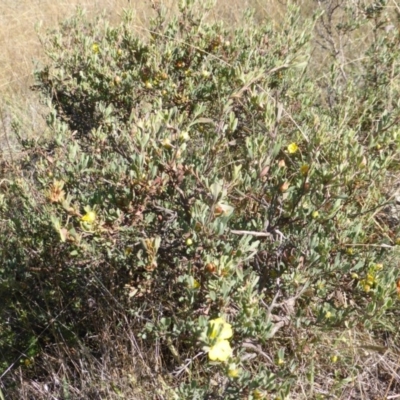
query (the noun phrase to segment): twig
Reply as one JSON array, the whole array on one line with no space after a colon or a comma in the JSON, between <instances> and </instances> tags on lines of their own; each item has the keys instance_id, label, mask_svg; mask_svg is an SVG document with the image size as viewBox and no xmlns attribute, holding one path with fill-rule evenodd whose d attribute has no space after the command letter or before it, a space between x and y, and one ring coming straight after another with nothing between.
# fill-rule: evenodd
<instances>
[{"instance_id":1,"label":"twig","mask_svg":"<svg viewBox=\"0 0 400 400\"><path fill-rule=\"evenodd\" d=\"M238 235L249 235L257 237L270 237L272 236L271 233L263 232L252 231L236 230L230 230L231 233Z\"/></svg>"},{"instance_id":2,"label":"twig","mask_svg":"<svg viewBox=\"0 0 400 400\"><path fill-rule=\"evenodd\" d=\"M386 248L393 248L396 246L392 246L387 244L370 244L356 243L354 244L343 244L343 246L352 247L358 246L359 247L369 247Z\"/></svg>"},{"instance_id":3,"label":"twig","mask_svg":"<svg viewBox=\"0 0 400 400\"><path fill-rule=\"evenodd\" d=\"M242 345L242 347L254 350L257 353L265 358L270 362L273 363L272 359L262 350L260 346L255 345L252 343L247 342L243 342Z\"/></svg>"},{"instance_id":4,"label":"twig","mask_svg":"<svg viewBox=\"0 0 400 400\"><path fill-rule=\"evenodd\" d=\"M205 354L205 352L201 352L199 353L193 357L187 360L185 364L174 371L173 374L176 378L178 376L185 371L187 371L190 375L190 371L188 368L193 361L200 356L204 354Z\"/></svg>"}]
</instances>

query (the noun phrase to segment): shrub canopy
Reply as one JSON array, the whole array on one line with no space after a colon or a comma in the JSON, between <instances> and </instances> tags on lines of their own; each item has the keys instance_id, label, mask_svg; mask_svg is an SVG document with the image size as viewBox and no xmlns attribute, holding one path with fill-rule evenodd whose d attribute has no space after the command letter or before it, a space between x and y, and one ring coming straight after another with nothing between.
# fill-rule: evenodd
<instances>
[{"instance_id":1,"label":"shrub canopy","mask_svg":"<svg viewBox=\"0 0 400 400\"><path fill-rule=\"evenodd\" d=\"M382 13L373 13L377 39L366 49L361 62L347 67L333 60L321 76L312 75L310 38L319 15L303 21L298 8L292 6L279 28L270 21L257 25L250 13L242 28L231 29L220 23L204 23L195 6L181 4L180 15L167 22L159 8L145 38L140 38L133 30L129 12L118 27L109 26L103 18L90 23L82 12L42 39L50 63L37 69L35 88L49 104L48 124L51 135L34 142L21 141L27 152L1 196L2 232L1 267L2 319L9 321L0 339L8 347L6 362L16 356L11 349L27 349L23 357L37 360L26 373L45 374L40 358L44 351L64 353L59 344L99 357L117 340L129 350L133 334L150 355L161 349L161 360L149 355L145 363L180 378L167 383L179 399L212 397L237 400L243 393L256 398L267 392L282 396L296 390L296 379L311 362L304 349L307 342L318 341L319 332L351 329L357 325L370 333L388 326L396 297L396 274L388 250L396 244L397 229L383 218L382 210L388 200L386 187L390 173L396 173L399 142L399 84L392 78L398 73L398 33L384 29ZM220 317L229 322L232 335L221 343L210 334L210 320ZM372 19L367 16L344 33L351 34ZM106 326L110 336L101 339ZM208 360L206 352L219 355Z\"/></svg>"}]
</instances>

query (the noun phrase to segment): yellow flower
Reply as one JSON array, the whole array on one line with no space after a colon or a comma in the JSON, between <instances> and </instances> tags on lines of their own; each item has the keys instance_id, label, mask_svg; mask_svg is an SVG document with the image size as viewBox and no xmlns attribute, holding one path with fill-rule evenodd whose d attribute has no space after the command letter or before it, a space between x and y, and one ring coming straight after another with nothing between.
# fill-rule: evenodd
<instances>
[{"instance_id":1,"label":"yellow flower","mask_svg":"<svg viewBox=\"0 0 400 400\"><path fill-rule=\"evenodd\" d=\"M285 362L282 358L278 358L276 361L276 364L279 366L283 365Z\"/></svg>"},{"instance_id":2,"label":"yellow flower","mask_svg":"<svg viewBox=\"0 0 400 400\"><path fill-rule=\"evenodd\" d=\"M297 144L293 142L294 143L289 144L287 148L288 152L291 154L292 154L296 153L299 149Z\"/></svg>"},{"instance_id":3,"label":"yellow flower","mask_svg":"<svg viewBox=\"0 0 400 400\"><path fill-rule=\"evenodd\" d=\"M96 218L96 213L93 211L88 211L85 215L81 217L81 221L83 221L91 224L95 222Z\"/></svg>"},{"instance_id":4,"label":"yellow flower","mask_svg":"<svg viewBox=\"0 0 400 400\"><path fill-rule=\"evenodd\" d=\"M376 279L374 275L370 273L368 273L366 279L366 283L371 286L376 282Z\"/></svg>"},{"instance_id":5,"label":"yellow flower","mask_svg":"<svg viewBox=\"0 0 400 400\"><path fill-rule=\"evenodd\" d=\"M372 286L373 286L374 283L375 282L370 279L368 279L368 275L367 274L367 278L360 281L360 285L366 293L370 292Z\"/></svg>"},{"instance_id":6,"label":"yellow flower","mask_svg":"<svg viewBox=\"0 0 400 400\"><path fill-rule=\"evenodd\" d=\"M224 320L224 319L220 317L209 321L209 333L208 335L210 339L225 340L231 338L233 335L233 333L231 325Z\"/></svg>"},{"instance_id":7,"label":"yellow flower","mask_svg":"<svg viewBox=\"0 0 400 400\"><path fill-rule=\"evenodd\" d=\"M208 355L210 360L215 361L219 361L223 362L227 360L232 354L232 349L228 340L233 336L232 326L221 317L209 321L208 326L207 332L206 334L211 345L204 350L208 350Z\"/></svg>"},{"instance_id":8,"label":"yellow flower","mask_svg":"<svg viewBox=\"0 0 400 400\"><path fill-rule=\"evenodd\" d=\"M170 140L166 138L164 139L163 139L161 143L164 148L168 150L173 148L173 145L172 145Z\"/></svg>"},{"instance_id":9,"label":"yellow flower","mask_svg":"<svg viewBox=\"0 0 400 400\"><path fill-rule=\"evenodd\" d=\"M237 368L236 364L230 364L229 367L227 375L231 378L236 378L238 377L240 373L240 369Z\"/></svg>"},{"instance_id":10,"label":"yellow flower","mask_svg":"<svg viewBox=\"0 0 400 400\"><path fill-rule=\"evenodd\" d=\"M227 360L232 354L232 349L228 340L222 339L216 341L214 345L210 347L208 355L210 360L215 361L219 361L223 362Z\"/></svg>"},{"instance_id":11,"label":"yellow flower","mask_svg":"<svg viewBox=\"0 0 400 400\"><path fill-rule=\"evenodd\" d=\"M237 378L239 375L239 370L237 369L231 369L233 370L228 370L228 376L231 378Z\"/></svg>"},{"instance_id":12,"label":"yellow flower","mask_svg":"<svg viewBox=\"0 0 400 400\"><path fill-rule=\"evenodd\" d=\"M252 394L254 399L259 400L264 399L265 397L263 393L264 392L262 392L258 389L257 389L252 392Z\"/></svg>"},{"instance_id":13,"label":"yellow flower","mask_svg":"<svg viewBox=\"0 0 400 400\"><path fill-rule=\"evenodd\" d=\"M179 139L183 142L188 141L190 138L189 133L186 131L181 131L179 137Z\"/></svg>"},{"instance_id":14,"label":"yellow flower","mask_svg":"<svg viewBox=\"0 0 400 400\"><path fill-rule=\"evenodd\" d=\"M319 212L318 211L314 211L313 213L312 211L312 216L314 219L318 218L319 214Z\"/></svg>"},{"instance_id":15,"label":"yellow flower","mask_svg":"<svg viewBox=\"0 0 400 400\"><path fill-rule=\"evenodd\" d=\"M194 289L198 289L200 286L200 284L196 279L192 278L189 280L191 281L190 284L191 288Z\"/></svg>"},{"instance_id":16,"label":"yellow flower","mask_svg":"<svg viewBox=\"0 0 400 400\"><path fill-rule=\"evenodd\" d=\"M24 363L26 367L28 367L32 366L33 362L32 363L32 358L30 359L26 358L25 360L24 358Z\"/></svg>"},{"instance_id":17,"label":"yellow flower","mask_svg":"<svg viewBox=\"0 0 400 400\"><path fill-rule=\"evenodd\" d=\"M304 174L304 176L308 174L310 168L309 165L305 164L304 164L300 167L300 171L303 176Z\"/></svg>"},{"instance_id":18,"label":"yellow flower","mask_svg":"<svg viewBox=\"0 0 400 400\"><path fill-rule=\"evenodd\" d=\"M99 53L99 48L98 44L94 43L92 46L92 50L95 54Z\"/></svg>"}]
</instances>

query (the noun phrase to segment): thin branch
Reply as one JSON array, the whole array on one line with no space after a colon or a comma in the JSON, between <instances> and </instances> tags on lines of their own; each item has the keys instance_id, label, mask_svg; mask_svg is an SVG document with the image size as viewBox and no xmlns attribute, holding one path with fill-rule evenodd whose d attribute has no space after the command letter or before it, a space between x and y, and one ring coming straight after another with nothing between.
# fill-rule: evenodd
<instances>
[{"instance_id":1,"label":"thin branch","mask_svg":"<svg viewBox=\"0 0 400 400\"><path fill-rule=\"evenodd\" d=\"M231 233L238 235L248 235L258 237L272 237L271 233L263 232L252 231L236 230L230 230Z\"/></svg>"}]
</instances>

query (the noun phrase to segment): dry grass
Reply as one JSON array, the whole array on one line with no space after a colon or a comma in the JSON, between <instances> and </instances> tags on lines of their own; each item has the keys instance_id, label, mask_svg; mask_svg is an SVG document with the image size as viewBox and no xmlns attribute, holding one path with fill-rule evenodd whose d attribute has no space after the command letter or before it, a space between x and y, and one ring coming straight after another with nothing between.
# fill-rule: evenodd
<instances>
[{"instance_id":1,"label":"dry grass","mask_svg":"<svg viewBox=\"0 0 400 400\"><path fill-rule=\"evenodd\" d=\"M31 0L3 0L0 5L0 46L2 50L0 54L0 95L18 92L25 93L32 82L32 75L33 61L42 59L43 55L36 31L36 26L43 30L56 27L59 22L72 15L78 6L82 7L87 10L87 14L95 16L103 12L108 16L111 22L118 21L124 9L133 8L135 12L135 22L139 29L143 29L152 13L152 3L158 1L148 0L133 1L127 0L73 0L69 1ZM272 1L250 0L245 1L235 0L230 1L222 0L217 0L217 5L211 16L216 19L221 19L228 21L230 25L235 25L240 22L243 11L252 7L257 10L257 16L262 17L266 15L278 18L283 15L284 6L277 0ZM163 4L172 12L176 9L176 1L170 0L162 0ZM306 0L305 4L310 4L310 0Z\"/></svg>"},{"instance_id":2,"label":"dry grass","mask_svg":"<svg viewBox=\"0 0 400 400\"><path fill-rule=\"evenodd\" d=\"M24 0L18 1L5 0L0 4L0 45L2 49L0 56L1 73L0 84L0 89L3 93L11 90L24 92L32 82L32 72L33 60L40 60L42 56L41 47L36 32L36 26L45 29L54 27L62 20L72 15L77 6L83 6L91 16L103 11L113 19L117 18L123 8L130 4L125 0L83 1L72 0L68 2L64 1L28 1ZM145 9L137 11L138 19L145 17Z\"/></svg>"},{"instance_id":3,"label":"dry grass","mask_svg":"<svg viewBox=\"0 0 400 400\"><path fill-rule=\"evenodd\" d=\"M83 1L76 0L64 1L37 0L33 1L23 0L19 1L5 0L0 3L0 58L0 142L3 158L18 156L18 150L11 131L11 114L20 126L23 133L31 137L37 137L42 135L46 128L43 117L42 108L36 95L30 91L29 87L33 82L33 74L34 62L38 62L44 58L37 32L56 27L59 22L73 14L77 6L83 6L89 14L95 15L100 12L104 12L109 15L111 20L115 20L124 7L130 4L125 0ZM137 11L138 22L146 17L146 7L140 7Z\"/></svg>"},{"instance_id":4,"label":"dry grass","mask_svg":"<svg viewBox=\"0 0 400 400\"><path fill-rule=\"evenodd\" d=\"M5 0L0 3L0 71L0 144L2 156L6 158L19 155L18 149L11 131L11 116L17 121L21 128L22 133L29 137L38 137L44 134L46 128L43 117L43 108L38 101L36 94L32 93L29 88L33 81L33 75L34 63L43 60L44 56L37 33L54 28L63 20L73 15L77 7L83 7L89 15L95 16L104 12L112 22L118 22L125 8L134 8L135 23L139 34L145 31L148 20L152 13L152 4L155 0L144 1L114 0L81 0L61 1L39 0ZM239 23L243 10L252 7L256 7L260 16L265 15L267 7L261 0L233 1L218 0L216 9L210 16L215 19L222 19L234 25ZM278 2L271 1L268 5L268 11L275 10L277 16L281 13L282 5ZM171 0L162 0L171 14L176 10L178 2Z\"/></svg>"}]
</instances>

